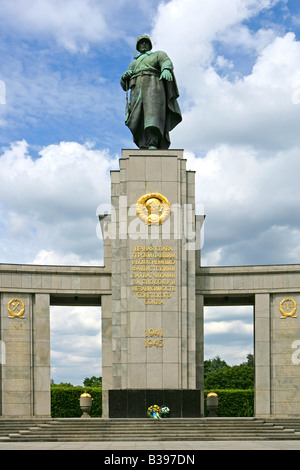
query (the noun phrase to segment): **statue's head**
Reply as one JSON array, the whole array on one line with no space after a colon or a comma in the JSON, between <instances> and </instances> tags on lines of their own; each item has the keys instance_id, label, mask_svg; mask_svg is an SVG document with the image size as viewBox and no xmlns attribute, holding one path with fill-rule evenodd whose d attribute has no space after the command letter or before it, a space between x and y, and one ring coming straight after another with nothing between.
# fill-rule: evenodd
<instances>
[{"instance_id":1,"label":"statue's head","mask_svg":"<svg viewBox=\"0 0 300 470\"><path fill-rule=\"evenodd\" d=\"M162 203L158 198L152 197L153 198L149 198L145 203L146 208L149 214L154 213L161 213L162 211Z\"/></svg>"},{"instance_id":2,"label":"statue's head","mask_svg":"<svg viewBox=\"0 0 300 470\"><path fill-rule=\"evenodd\" d=\"M153 49L152 48L152 44L150 39L149 36L148 36L144 34L144 35L139 36L137 39L136 46L136 51L137 49L140 53L139 44L143 41L147 41L149 45L149 50Z\"/></svg>"},{"instance_id":3,"label":"statue's head","mask_svg":"<svg viewBox=\"0 0 300 470\"><path fill-rule=\"evenodd\" d=\"M152 197L145 202L145 206L148 213L148 224L152 225L153 224L158 225L160 222L161 224L160 219L162 215L163 209L162 201L155 197Z\"/></svg>"}]
</instances>

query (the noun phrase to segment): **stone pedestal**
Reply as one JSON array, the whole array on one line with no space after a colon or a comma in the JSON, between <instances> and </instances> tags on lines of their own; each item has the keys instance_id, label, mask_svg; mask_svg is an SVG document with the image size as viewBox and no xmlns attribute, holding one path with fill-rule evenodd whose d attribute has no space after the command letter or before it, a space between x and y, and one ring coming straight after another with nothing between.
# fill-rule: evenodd
<instances>
[{"instance_id":1,"label":"stone pedestal","mask_svg":"<svg viewBox=\"0 0 300 470\"><path fill-rule=\"evenodd\" d=\"M203 343L197 342L197 320L195 286L196 265L200 263L200 227L202 220L195 215L195 173L186 169L186 161L181 150L168 151L124 150L120 164L120 171L111 171L111 215L101 219L106 254L111 253L112 291L111 322L111 332L103 332L103 344L111 346L110 360L103 364L104 413L109 415L107 390L166 390L189 390L197 388L197 370L196 365L197 347ZM162 206L157 205L157 199L162 202Z\"/></svg>"},{"instance_id":2,"label":"stone pedestal","mask_svg":"<svg viewBox=\"0 0 300 470\"><path fill-rule=\"evenodd\" d=\"M1 386L1 415L5 417L49 417L51 413L50 406L50 336L49 313L49 295L45 294L12 293L2 293L0 306L1 318L0 327L2 350L0 370Z\"/></svg>"}]
</instances>

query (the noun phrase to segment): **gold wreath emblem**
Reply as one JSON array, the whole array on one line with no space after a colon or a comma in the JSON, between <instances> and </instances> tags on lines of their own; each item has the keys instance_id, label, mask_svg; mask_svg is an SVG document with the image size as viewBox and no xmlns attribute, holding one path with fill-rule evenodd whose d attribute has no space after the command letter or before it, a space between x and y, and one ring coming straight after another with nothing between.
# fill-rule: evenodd
<instances>
[{"instance_id":1,"label":"gold wreath emblem","mask_svg":"<svg viewBox=\"0 0 300 470\"><path fill-rule=\"evenodd\" d=\"M12 318L18 317L19 318L23 316L25 311L25 306L23 301L17 298L13 298L15 299L11 299L8 304L8 312L10 313L9 317Z\"/></svg>"},{"instance_id":2,"label":"gold wreath emblem","mask_svg":"<svg viewBox=\"0 0 300 470\"><path fill-rule=\"evenodd\" d=\"M168 218L170 214L170 206L169 202L166 197L158 193L149 193L142 196L138 201L136 205L137 215L148 225L158 225L162 224L164 220Z\"/></svg>"},{"instance_id":3,"label":"gold wreath emblem","mask_svg":"<svg viewBox=\"0 0 300 470\"><path fill-rule=\"evenodd\" d=\"M297 309L297 305L295 301L291 298L286 298L282 300L280 304L280 311L282 314L281 318L291 317L296 318L298 317L295 314Z\"/></svg>"}]
</instances>

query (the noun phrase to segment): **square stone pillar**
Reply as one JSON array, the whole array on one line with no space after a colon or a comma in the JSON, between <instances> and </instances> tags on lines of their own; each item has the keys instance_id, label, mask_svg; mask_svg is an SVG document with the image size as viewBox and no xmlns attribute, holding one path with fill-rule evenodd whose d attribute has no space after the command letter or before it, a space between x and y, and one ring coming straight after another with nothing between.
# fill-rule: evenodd
<instances>
[{"instance_id":1,"label":"square stone pillar","mask_svg":"<svg viewBox=\"0 0 300 470\"><path fill-rule=\"evenodd\" d=\"M36 417L46 417L51 416L51 394L50 371L50 298L49 294L35 294L33 297L33 319L32 323L33 327L33 380L33 415Z\"/></svg>"},{"instance_id":2,"label":"square stone pillar","mask_svg":"<svg viewBox=\"0 0 300 470\"><path fill-rule=\"evenodd\" d=\"M37 295L18 293L1 293L1 342L4 352L1 361L1 413L3 417L49 417L51 412L50 407L50 340L49 317L49 295Z\"/></svg>"},{"instance_id":3,"label":"square stone pillar","mask_svg":"<svg viewBox=\"0 0 300 470\"><path fill-rule=\"evenodd\" d=\"M255 349L254 353L255 361L255 408L254 413L256 417L270 417L271 411L271 358L270 343L271 339L270 316L270 294L255 294L255 328L254 332L255 344Z\"/></svg>"},{"instance_id":4,"label":"square stone pillar","mask_svg":"<svg viewBox=\"0 0 300 470\"><path fill-rule=\"evenodd\" d=\"M196 300L196 388L201 390L201 405L202 415L204 415L204 296L197 293Z\"/></svg>"},{"instance_id":5,"label":"square stone pillar","mask_svg":"<svg viewBox=\"0 0 300 470\"><path fill-rule=\"evenodd\" d=\"M295 418L300 416L300 399L299 395L300 385L300 318L296 308L300 302L300 293L287 291L279 293L275 292L271 294L256 294L255 299L255 417Z\"/></svg>"},{"instance_id":6,"label":"square stone pillar","mask_svg":"<svg viewBox=\"0 0 300 470\"><path fill-rule=\"evenodd\" d=\"M2 416L9 417L28 417L33 415L33 361L32 338L32 295L28 294L12 293L2 293L1 298L1 337L5 350L5 357L2 362Z\"/></svg>"},{"instance_id":7,"label":"square stone pillar","mask_svg":"<svg viewBox=\"0 0 300 470\"><path fill-rule=\"evenodd\" d=\"M299 314L300 296L299 292L288 292L275 293L271 294L271 366L271 415L280 418L285 417L300 418L300 318Z\"/></svg>"},{"instance_id":8,"label":"square stone pillar","mask_svg":"<svg viewBox=\"0 0 300 470\"><path fill-rule=\"evenodd\" d=\"M123 150L119 171L111 171L111 216L100 217L103 232L110 238L112 283L111 330L111 365L103 367L111 367L104 384L104 397L108 387L112 390L136 389L143 390L187 390L196 389L197 349L196 329L197 325L195 285L196 261L199 257L196 233L195 198L195 173L187 170L182 150ZM105 244L107 253L109 244L106 240Z\"/></svg>"},{"instance_id":9,"label":"square stone pillar","mask_svg":"<svg viewBox=\"0 0 300 470\"><path fill-rule=\"evenodd\" d=\"M102 328L102 418L109 418L108 401L108 390L112 389L113 384L112 377L112 300L111 295L101 295L101 306Z\"/></svg>"}]
</instances>

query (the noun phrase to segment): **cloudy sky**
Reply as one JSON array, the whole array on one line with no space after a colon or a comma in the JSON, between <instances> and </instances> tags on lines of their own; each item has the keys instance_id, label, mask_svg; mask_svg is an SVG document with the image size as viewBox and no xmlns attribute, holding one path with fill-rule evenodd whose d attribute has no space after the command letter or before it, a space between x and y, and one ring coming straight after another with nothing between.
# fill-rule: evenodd
<instances>
[{"instance_id":1,"label":"cloudy sky","mask_svg":"<svg viewBox=\"0 0 300 470\"><path fill-rule=\"evenodd\" d=\"M189 168L197 171L196 199L206 213L202 265L300 264L300 15L299 0L141 0L125 0L1 0L0 8L0 263L102 265L102 246L96 234L98 205L110 203L109 170L117 167L122 148L133 148L131 134L124 124L125 95L119 84L120 77L133 57L137 35L148 33L151 37L154 48L166 51L173 61L179 89L183 121L171 134L171 148L184 148ZM86 376L101 375L100 310L82 309L78 312L51 308L52 376L56 382L67 381L77 384ZM253 349L252 310L242 308L233 310L207 309L205 327L205 356L210 359L218 354L230 364L240 364Z\"/></svg>"}]
</instances>

